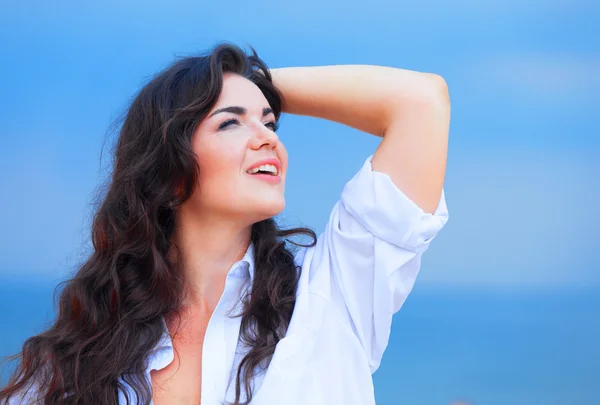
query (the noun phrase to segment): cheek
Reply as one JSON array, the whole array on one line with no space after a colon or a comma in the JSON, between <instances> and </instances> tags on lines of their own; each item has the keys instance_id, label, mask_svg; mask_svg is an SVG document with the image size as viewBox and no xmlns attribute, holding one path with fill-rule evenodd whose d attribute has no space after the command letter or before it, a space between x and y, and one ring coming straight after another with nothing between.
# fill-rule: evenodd
<instances>
[{"instance_id":1,"label":"cheek","mask_svg":"<svg viewBox=\"0 0 600 405\"><path fill-rule=\"evenodd\" d=\"M198 183L200 199L209 199L218 204L222 204L227 198L231 198L239 186L241 165L243 160L243 155L238 148L234 148L229 145L205 145L201 150L201 152L197 152L199 169L200 169Z\"/></svg>"}]
</instances>

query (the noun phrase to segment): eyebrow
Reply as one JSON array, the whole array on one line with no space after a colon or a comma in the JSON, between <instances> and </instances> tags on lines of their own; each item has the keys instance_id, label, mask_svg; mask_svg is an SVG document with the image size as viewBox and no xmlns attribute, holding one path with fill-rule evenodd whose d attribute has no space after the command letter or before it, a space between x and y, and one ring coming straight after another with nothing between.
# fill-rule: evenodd
<instances>
[{"instance_id":1,"label":"eyebrow","mask_svg":"<svg viewBox=\"0 0 600 405\"><path fill-rule=\"evenodd\" d=\"M211 113L209 117L209 118L215 115L220 113L227 112L232 113L238 115L245 115L247 111L244 107L238 106L230 106L226 107L220 108ZM263 108L262 112L262 116L264 117L271 113L273 113L273 109L266 107L268 108Z\"/></svg>"}]
</instances>

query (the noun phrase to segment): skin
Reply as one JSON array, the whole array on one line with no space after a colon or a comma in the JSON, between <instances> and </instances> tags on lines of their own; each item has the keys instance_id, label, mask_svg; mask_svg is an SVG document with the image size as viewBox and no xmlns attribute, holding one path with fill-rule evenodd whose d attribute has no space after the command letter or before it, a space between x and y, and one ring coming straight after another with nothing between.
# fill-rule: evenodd
<instances>
[{"instance_id":1,"label":"skin","mask_svg":"<svg viewBox=\"0 0 600 405\"><path fill-rule=\"evenodd\" d=\"M373 170L389 175L395 185L426 213L433 213L438 205L445 175L450 117L450 101L446 82L438 75L382 66L364 65L336 65L338 66L294 67L271 70L274 83L285 96L284 112L317 117L341 123L373 135L383 138L372 159Z\"/></svg>"},{"instance_id":2,"label":"skin","mask_svg":"<svg viewBox=\"0 0 600 405\"><path fill-rule=\"evenodd\" d=\"M224 290L226 274L234 263L242 258L249 244L251 226L256 222L276 215L284 209L285 203L284 193L288 159L286 150L273 129L275 117L272 113L262 114L270 106L259 88L243 77L232 74L225 74L222 94L213 109L197 127L192 140L193 147L200 168L198 184L191 199L179 208L177 215L177 230L173 239L181 248L185 275L189 285L181 324L174 334L176 325L168 325L170 333L174 336L173 343L176 354L174 361L164 369L151 371L154 405L169 404L200 404L202 365L202 348L208 322ZM254 164L267 158L277 158L281 164L279 175L281 181L275 185L245 173ZM213 113L220 109L232 106L242 107L247 111L243 115L227 112ZM237 120L222 128L218 127L230 120Z\"/></svg>"},{"instance_id":3,"label":"skin","mask_svg":"<svg viewBox=\"0 0 600 405\"><path fill-rule=\"evenodd\" d=\"M200 402L202 363L202 347L208 321L223 291L225 276L234 263L242 258L250 240L250 228L253 223L281 212L285 202L283 195L287 168L287 153L277 137L266 125L272 118L262 116L262 111L268 104L259 89L247 80L233 75L226 75L223 92L214 110L233 105L245 107L248 113L242 118L229 113L219 114L202 122L194 135L194 147L201 170L198 188L191 199L178 211L178 228L174 238L182 250L184 266L189 285L182 325L173 341L176 352L184 353L163 370L152 372L154 404L196 405ZM297 67L271 70L274 83L285 97L284 112L328 119L383 138L372 159L373 170L387 174L399 189L427 214L434 213L439 201L445 175L450 115L450 102L446 82L438 75L380 66L358 65ZM277 157L282 163L282 183L275 185L261 182L255 178L249 178L245 171L252 163L269 157ZM217 131L218 125L231 118L237 118L240 123L225 131Z\"/></svg>"}]
</instances>

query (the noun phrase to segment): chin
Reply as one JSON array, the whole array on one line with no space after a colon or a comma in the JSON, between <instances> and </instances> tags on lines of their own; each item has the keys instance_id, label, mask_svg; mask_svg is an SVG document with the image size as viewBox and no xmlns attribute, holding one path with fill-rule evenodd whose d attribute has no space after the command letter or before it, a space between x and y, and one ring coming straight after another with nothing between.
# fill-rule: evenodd
<instances>
[{"instance_id":1,"label":"chin","mask_svg":"<svg viewBox=\"0 0 600 405\"><path fill-rule=\"evenodd\" d=\"M271 218L280 214L284 211L285 205L285 201L286 200L282 199L278 201L263 201L254 208L256 208L255 212L257 213L261 220Z\"/></svg>"},{"instance_id":2,"label":"chin","mask_svg":"<svg viewBox=\"0 0 600 405\"><path fill-rule=\"evenodd\" d=\"M285 208L285 201L281 201L280 203L276 204L271 204L271 205L267 207L266 211L268 212L269 217L273 217L282 213Z\"/></svg>"}]
</instances>

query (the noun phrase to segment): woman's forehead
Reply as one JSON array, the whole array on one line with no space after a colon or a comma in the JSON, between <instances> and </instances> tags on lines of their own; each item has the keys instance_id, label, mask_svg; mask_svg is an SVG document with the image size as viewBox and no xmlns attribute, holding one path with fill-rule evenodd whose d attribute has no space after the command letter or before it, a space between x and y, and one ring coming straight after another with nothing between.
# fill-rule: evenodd
<instances>
[{"instance_id":1,"label":"woman's forehead","mask_svg":"<svg viewBox=\"0 0 600 405\"><path fill-rule=\"evenodd\" d=\"M223 87L218 100L213 109L214 110L228 106L239 106L251 110L262 111L262 109L269 106L268 102L259 88L251 81L241 76L234 74L225 74L224 76Z\"/></svg>"}]
</instances>

